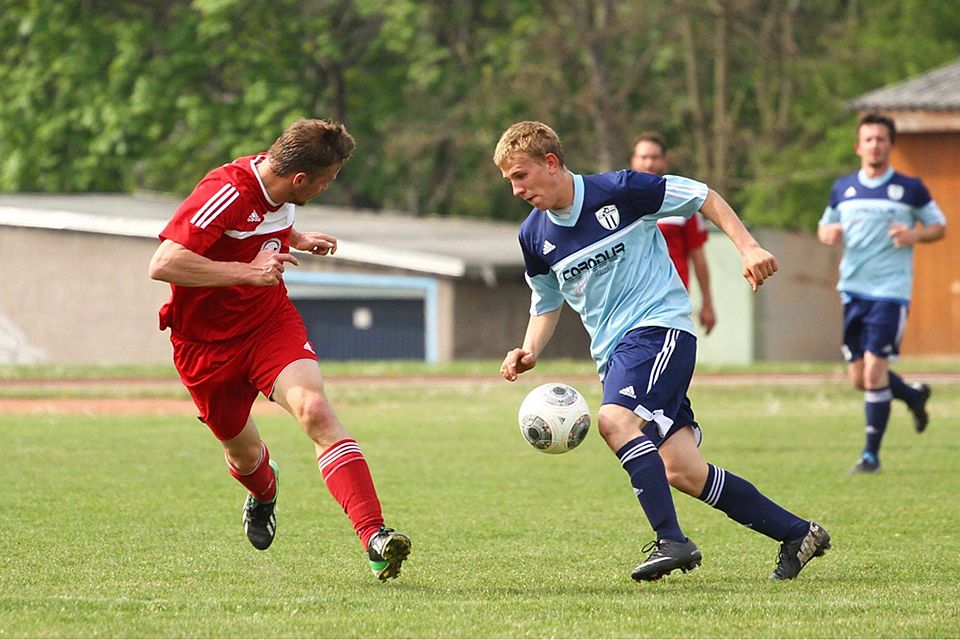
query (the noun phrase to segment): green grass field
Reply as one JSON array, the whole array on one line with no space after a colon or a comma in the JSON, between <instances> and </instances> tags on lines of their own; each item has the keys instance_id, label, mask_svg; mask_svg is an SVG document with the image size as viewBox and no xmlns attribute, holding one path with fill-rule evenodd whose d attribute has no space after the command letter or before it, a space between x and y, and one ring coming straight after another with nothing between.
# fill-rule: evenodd
<instances>
[{"instance_id":1,"label":"green grass field","mask_svg":"<svg viewBox=\"0 0 960 640\"><path fill-rule=\"evenodd\" d=\"M865 478L846 474L862 445L861 400L846 385L695 387L690 394L706 435L702 448L708 459L751 480L784 506L829 528L835 549L810 564L795 582L769 582L779 546L692 498L675 494L682 525L704 552L704 566L687 575L676 573L656 583L635 584L628 573L644 556L639 549L653 538L623 472L594 430L582 447L564 456L542 455L525 444L516 427L516 407L532 383L491 383L406 386L330 385L329 393L340 416L359 440L372 467L389 524L411 535L415 547L400 579L382 584L373 579L349 523L325 489L306 438L291 419L268 411L258 421L283 474L277 540L268 552L256 552L246 541L239 522L243 490L224 470L220 448L202 425L187 415L124 417L0 415L3 449L0 477L6 500L0 515L0 637L960 637L960 500L960 385L935 386L930 430L917 437L901 404L895 406L885 444L883 473ZM596 408L599 387L582 388Z\"/></svg>"}]
</instances>

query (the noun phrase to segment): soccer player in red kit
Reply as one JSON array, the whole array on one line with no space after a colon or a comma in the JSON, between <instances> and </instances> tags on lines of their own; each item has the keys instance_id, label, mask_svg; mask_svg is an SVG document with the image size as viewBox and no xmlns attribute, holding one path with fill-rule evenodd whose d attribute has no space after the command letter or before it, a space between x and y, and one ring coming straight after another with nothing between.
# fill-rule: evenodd
<instances>
[{"instance_id":1,"label":"soccer player in red kit","mask_svg":"<svg viewBox=\"0 0 960 640\"><path fill-rule=\"evenodd\" d=\"M359 446L336 417L324 392L321 370L299 314L288 297L283 278L284 268L299 264L291 248L322 255L334 254L338 243L332 235L294 230L295 205L302 205L326 190L354 149L355 141L343 125L316 119L295 121L265 153L239 158L208 173L182 203L160 235L161 243L150 263L150 278L170 283L173 296L160 310L160 330L169 328L176 366L199 411L199 416L223 445L228 470L249 492L243 506L243 525L253 547L267 550L276 535L275 507L278 493L278 468L249 413L259 392L280 405L294 417L314 443L320 471L329 490L350 519L368 555L373 573L381 580L396 577L412 546L408 536L384 526L379 500L367 464Z\"/></svg>"},{"instance_id":2,"label":"soccer player in red kit","mask_svg":"<svg viewBox=\"0 0 960 640\"><path fill-rule=\"evenodd\" d=\"M657 222L658 227L665 239L670 257L685 287L689 290L689 265L692 261L700 289L702 300L699 319L707 335L711 332L716 323L716 314L713 306L708 265L703 247L708 237L703 216L699 212L688 219L678 216L661 218ZM666 143L662 135L654 131L641 133L635 141L631 164L633 170L659 175L663 175L667 168Z\"/></svg>"}]
</instances>

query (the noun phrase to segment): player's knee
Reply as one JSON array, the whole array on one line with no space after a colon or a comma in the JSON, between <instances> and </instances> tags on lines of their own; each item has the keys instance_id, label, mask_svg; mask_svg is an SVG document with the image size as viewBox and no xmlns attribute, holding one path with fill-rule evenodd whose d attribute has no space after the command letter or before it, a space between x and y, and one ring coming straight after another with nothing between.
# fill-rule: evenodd
<instances>
[{"instance_id":1,"label":"player's knee","mask_svg":"<svg viewBox=\"0 0 960 640\"><path fill-rule=\"evenodd\" d=\"M247 446L233 446L226 451L226 458L229 465L235 470L242 475L246 475L255 471L260 461L263 454L263 449L258 441Z\"/></svg>"},{"instance_id":2,"label":"player's knee","mask_svg":"<svg viewBox=\"0 0 960 640\"><path fill-rule=\"evenodd\" d=\"M620 431L619 425L612 418L602 413L598 417L597 427L599 435L605 440L609 442L611 438L615 437Z\"/></svg>"},{"instance_id":3,"label":"player's knee","mask_svg":"<svg viewBox=\"0 0 960 640\"><path fill-rule=\"evenodd\" d=\"M325 440L328 433L338 425L336 417L328 401L321 395L313 395L305 400L298 411L297 419L309 436L316 441Z\"/></svg>"}]
</instances>

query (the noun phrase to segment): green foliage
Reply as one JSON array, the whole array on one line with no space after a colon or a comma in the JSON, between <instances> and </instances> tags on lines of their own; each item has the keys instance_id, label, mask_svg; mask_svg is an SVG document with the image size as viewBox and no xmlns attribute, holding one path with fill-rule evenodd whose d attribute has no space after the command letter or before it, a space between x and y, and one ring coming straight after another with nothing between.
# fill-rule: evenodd
<instances>
[{"instance_id":1,"label":"green foliage","mask_svg":"<svg viewBox=\"0 0 960 640\"><path fill-rule=\"evenodd\" d=\"M33 0L3 6L0 22L0 191L189 191L205 171L236 156L264 150L294 117L328 117L346 122L359 142L355 157L324 199L327 203L435 214L520 219L526 210L507 190L489 157L501 132L515 120L540 119L551 123L562 135L572 170L587 172L626 166L635 134L644 129L661 129L671 142L672 170L717 185L749 223L811 230L822 211L830 181L857 166L850 145L855 117L844 104L859 94L928 70L960 55L960 14L951 3L912 0L878 3L819 0L804 2L658 0L644 3L580 2L576 0L454 3L437 0L332 0L328 2L213 0Z\"/></svg>"},{"instance_id":2,"label":"green foliage","mask_svg":"<svg viewBox=\"0 0 960 640\"><path fill-rule=\"evenodd\" d=\"M675 496L684 530L704 551L703 567L649 584L634 584L628 577L651 535L621 468L594 431L577 451L558 457L537 453L523 441L515 426L516 408L530 384L342 384L331 381L328 390L340 417L361 443L376 481L388 522L413 536L414 550L398 581L376 583L347 520L322 483L309 442L289 417L265 405L254 408L258 424L283 472L276 542L266 553L253 550L244 539L239 516L243 490L226 474L219 445L187 410L177 415L78 416L57 414L0 416L6 454L0 477L7 489L0 527L0 637L957 637L960 559L960 513L955 507L960 387L940 384L934 397L934 422L922 437L913 433L903 406L895 406L885 445L885 472L873 477L847 476L862 439L862 404L850 388L835 386L693 386L690 397L706 431L702 451L711 461L747 478L781 504L827 526L835 547L788 585L769 581L778 545L692 498ZM597 388L583 387L595 408Z\"/></svg>"}]
</instances>

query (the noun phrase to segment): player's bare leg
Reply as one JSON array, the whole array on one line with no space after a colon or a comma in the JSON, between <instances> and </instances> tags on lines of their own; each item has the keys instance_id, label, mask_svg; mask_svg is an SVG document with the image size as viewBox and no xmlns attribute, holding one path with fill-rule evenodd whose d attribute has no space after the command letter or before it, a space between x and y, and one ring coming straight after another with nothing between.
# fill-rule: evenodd
<instances>
[{"instance_id":1,"label":"player's bare leg","mask_svg":"<svg viewBox=\"0 0 960 640\"><path fill-rule=\"evenodd\" d=\"M651 526L656 533L657 539L642 548L643 553L649 552L649 556L631 572L631 577L638 581L656 580L676 569L686 572L692 570L701 563L701 553L695 544L684 535L679 525L662 461L653 442L642 433L645 422L626 407L608 403L601 407L598 416L598 431L608 445L614 452L630 479L631 485Z\"/></svg>"},{"instance_id":2,"label":"player's bare leg","mask_svg":"<svg viewBox=\"0 0 960 640\"><path fill-rule=\"evenodd\" d=\"M279 471L276 462L269 458L269 451L262 441L258 430L252 418L248 418L246 424L239 434L233 438L222 442L226 461L231 474L250 491L245 499L242 512L244 529L251 544L258 550L266 550L272 543L276 534L276 517L275 510L279 489Z\"/></svg>"},{"instance_id":3,"label":"player's bare leg","mask_svg":"<svg viewBox=\"0 0 960 640\"><path fill-rule=\"evenodd\" d=\"M771 577L777 579L794 579L809 560L822 555L830 546L830 536L820 525L811 521L804 521L775 503L759 491L752 483L706 461L700 452L693 428L688 426L678 430L659 446L671 486L724 512L728 517L781 543L776 567Z\"/></svg>"},{"instance_id":4,"label":"player's bare leg","mask_svg":"<svg viewBox=\"0 0 960 640\"><path fill-rule=\"evenodd\" d=\"M411 544L409 537L384 526L380 503L365 459L358 445L336 416L324 392L322 375L318 363L311 359L300 359L288 365L278 377L271 397L294 417L314 443L319 469L330 492L347 514L368 554L372 571L381 580L396 577L410 550Z\"/></svg>"}]
</instances>

